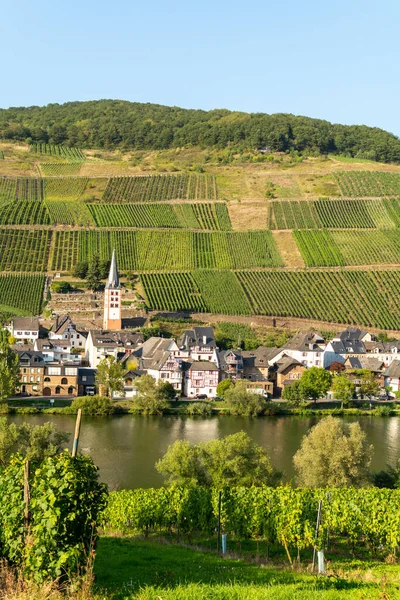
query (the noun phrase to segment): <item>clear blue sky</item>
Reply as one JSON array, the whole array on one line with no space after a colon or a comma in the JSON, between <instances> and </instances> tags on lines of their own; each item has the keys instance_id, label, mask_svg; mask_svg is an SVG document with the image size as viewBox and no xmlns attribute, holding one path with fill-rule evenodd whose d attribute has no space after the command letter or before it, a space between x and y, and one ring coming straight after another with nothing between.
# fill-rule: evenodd
<instances>
[{"instance_id":1,"label":"clear blue sky","mask_svg":"<svg viewBox=\"0 0 400 600\"><path fill-rule=\"evenodd\" d=\"M400 3L396 0L334 0L293 0L269 1L205 0L199 4L188 0L115 0L111 2L88 0L61 2L46 0L3 2L0 25L1 53L0 107L42 105L54 102L110 98L205 109L220 108L253 112L287 112L322 118L335 122L378 126L400 135L400 110L399 43Z\"/></svg>"}]
</instances>

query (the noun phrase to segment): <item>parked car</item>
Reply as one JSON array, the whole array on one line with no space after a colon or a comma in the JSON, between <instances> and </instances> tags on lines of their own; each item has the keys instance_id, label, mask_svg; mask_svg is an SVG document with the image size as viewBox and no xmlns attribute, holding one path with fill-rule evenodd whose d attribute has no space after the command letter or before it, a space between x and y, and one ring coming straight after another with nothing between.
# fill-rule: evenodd
<instances>
[{"instance_id":1,"label":"parked car","mask_svg":"<svg viewBox=\"0 0 400 600\"><path fill-rule=\"evenodd\" d=\"M197 396L196 394L196 399L203 400L207 400L208 398L207 394L198 394Z\"/></svg>"}]
</instances>

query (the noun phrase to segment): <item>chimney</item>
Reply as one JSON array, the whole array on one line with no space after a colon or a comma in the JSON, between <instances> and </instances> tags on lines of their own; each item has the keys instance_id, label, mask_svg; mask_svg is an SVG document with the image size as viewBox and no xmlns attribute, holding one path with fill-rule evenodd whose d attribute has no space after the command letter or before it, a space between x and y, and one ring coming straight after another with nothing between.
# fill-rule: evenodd
<instances>
[{"instance_id":1,"label":"chimney","mask_svg":"<svg viewBox=\"0 0 400 600\"><path fill-rule=\"evenodd\" d=\"M203 337L203 344L206 345L207 343L207 337L205 334Z\"/></svg>"}]
</instances>

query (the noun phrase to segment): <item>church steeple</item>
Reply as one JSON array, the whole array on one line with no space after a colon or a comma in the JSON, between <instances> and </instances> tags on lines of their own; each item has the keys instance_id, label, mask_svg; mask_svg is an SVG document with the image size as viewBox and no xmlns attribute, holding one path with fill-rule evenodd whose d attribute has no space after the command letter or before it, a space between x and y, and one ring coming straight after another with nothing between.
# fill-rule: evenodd
<instances>
[{"instance_id":1,"label":"church steeple","mask_svg":"<svg viewBox=\"0 0 400 600\"><path fill-rule=\"evenodd\" d=\"M103 326L105 330L119 330L122 328L121 305L121 289L117 265L115 250L113 250L109 274L104 293L104 313Z\"/></svg>"},{"instance_id":2,"label":"church steeple","mask_svg":"<svg viewBox=\"0 0 400 600\"><path fill-rule=\"evenodd\" d=\"M106 286L107 289L119 289L120 287L119 276L117 266L115 250L113 250L110 268L109 274Z\"/></svg>"}]
</instances>

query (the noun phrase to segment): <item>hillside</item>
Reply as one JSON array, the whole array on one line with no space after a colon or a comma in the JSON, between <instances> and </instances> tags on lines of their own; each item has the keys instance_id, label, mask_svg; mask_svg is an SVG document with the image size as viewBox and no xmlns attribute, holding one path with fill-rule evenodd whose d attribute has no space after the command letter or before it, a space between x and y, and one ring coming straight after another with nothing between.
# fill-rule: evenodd
<instances>
[{"instance_id":1,"label":"hillside","mask_svg":"<svg viewBox=\"0 0 400 600\"><path fill-rule=\"evenodd\" d=\"M288 114L252 114L219 110L206 111L114 100L101 100L85 102L70 102L62 105L50 104L44 107L20 107L0 110L0 138L28 142L40 142L87 148L128 149L150 149L154 150L192 146L243 149L253 149L266 146L273 152L297 152L309 155L333 153L386 162L400 162L400 140L395 136L378 128L363 126L345 126L322 120Z\"/></svg>"},{"instance_id":2,"label":"hillside","mask_svg":"<svg viewBox=\"0 0 400 600\"><path fill-rule=\"evenodd\" d=\"M400 330L400 166L332 156L301 158L291 155L236 152L226 161L226 150L193 148L156 151L95 151L41 143L29 145L0 142L0 312L37 313L41 311L46 277L57 274L73 283L71 275L76 265L97 255L106 261L115 247L120 268L132 280L132 273L138 274L134 294L125 296L126 317L138 314L144 303L150 311L189 312L195 314L230 316L245 322L277 318L282 326L356 324L389 331ZM81 315L90 314L90 295L68 296L68 310L78 310ZM65 310L65 300L60 296L52 300L52 310Z\"/></svg>"}]
</instances>

